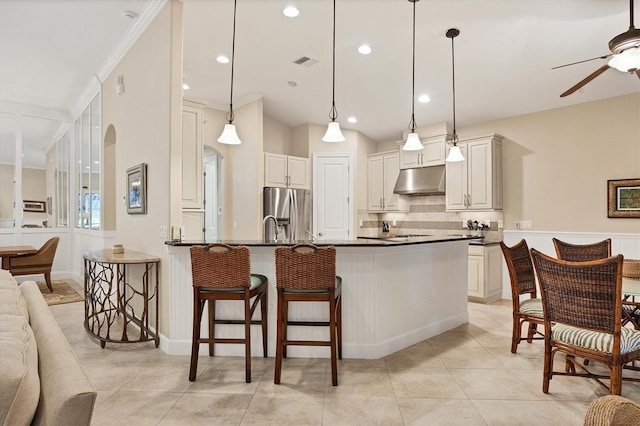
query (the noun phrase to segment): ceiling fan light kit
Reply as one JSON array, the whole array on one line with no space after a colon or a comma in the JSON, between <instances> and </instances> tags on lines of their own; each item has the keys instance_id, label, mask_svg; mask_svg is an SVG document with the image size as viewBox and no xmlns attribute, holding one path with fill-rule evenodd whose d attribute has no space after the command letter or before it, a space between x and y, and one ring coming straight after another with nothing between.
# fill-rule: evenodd
<instances>
[{"instance_id":1,"label":"ceiling fan light kit","mask_svg":"<svg viewBox=\"0 0 640 426\"><path fill-rule=\"evenodd\" d=\"M625 32L618 35L609 41L609 47L611 54L573 63L568 65L572 65L593 60L610 58L607 64L605 64L566 91L559 96L564 97L569 95L580 89L608 69L613 68L623 72L635 73L640 79L640 29L635 28L634 23L634 7L633 0L629 0L630 5L629 9L630 21L629 29ZM561 68L562 66L553 68Z\"/></svg>"},{"instance_id":2,"label":"ceiling fan light kit","mask_svg":"<svg viewBox=\"0 0 640 426\"><path fill-rule=\"evenodd\" d=\"M332 49L333 61L332 90L332 105L329 116L330 120L325 134L322 139L323 142L342 142L346 140L341 131L339 124L336 120L338 116L337 110L335 106L335 27L336 5L336 0L333 0L333 45Z\"/></svg>"},{"instance_id":3,"label":"ceiling fan light kit","mask_svg":"<svg viewBox=\"0 0 640 426\"><path fill-rule=\"evenodd\" d=\"M415 131L416 127L415 116L414 112L415 106L415 3L420 0L407 0L413 4L412 48L412 112L409 126L411 131L408 135L405 143L402 148L403 150L408 151L422 150L424 147L421 143L418 135Z\"/></svg>"},{"instance_id":4,"label":"ceiling fan light kit","mask_svg":"<svg viewBox=\"0 0 640 426\"><path fill-rule=\"evenodd\" d=\"M234 0L233 25L232 47L231 66L230 100L230 109L227 118L228 124L225 124L222 134L217 140L219 142L225 144L236 145L241 143L236 131L235 125L233 125L234 116L233 109L233 84L234 70L235 48L235 38L236 14L237 0Z\"/></svg>"}]
</instances>

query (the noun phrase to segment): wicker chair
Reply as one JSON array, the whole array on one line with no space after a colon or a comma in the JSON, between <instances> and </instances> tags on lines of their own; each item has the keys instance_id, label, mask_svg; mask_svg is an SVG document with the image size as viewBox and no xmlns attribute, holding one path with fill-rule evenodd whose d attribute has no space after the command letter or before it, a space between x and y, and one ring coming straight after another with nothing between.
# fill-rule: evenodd
<instances>
[{"instance_id":1,"label":"wicker chair","mask_svg":"<svg viewBox=\"0 0 640 426\"><path fill-rule=\"evenodd\" d=\"M267 358L267 296L268 280L264 275L250 274L250 253L247 246L232 247L224 244L213 244L206 246L194 246L190 248L194 297L193 335L189 381L195 381L197 368L199 347L201 343L209 343L209 356L214 356L214 343L245 344L245 363L246 383L251 383L251 342L250 327L253 323L262 325L263 355ZM215 306L217 300L238 300L244 302L244 319L236 320L215 318ZM215 324L244 324L244 338L215 338ZM205 300L208 302L208 312L209 334L208 338L201 337L201 323ZM261 306L261 320L251 320L259 302Z\"/></svg>"},{"instance_id":2,"label":"wicker chair","mask_svg":"<svg viewBox=\"0 0 640 426\"><path fill-rule=\"evenodd\" d=\"M594 243L578 245L564 242L554 238L552 239L558 259L574 262L582 262L596 260L611 257L611 239L606 239L602 241Z\"/></svg>"},{"instance_id":3,"label":"wicker chair","mask_svg":"<svg viewBox=\"0 0 640 426\"><path fill-rule=\"evenodd\" d=\"M640 382L640 377L623 377L622 373L624 365L640 358L640 331L622 326L621 320L622 310L622 255L588 262L571 262L558 260L532 249L531 252L541 289L545 322L545 329L550 331L545 334L545 347L543 385L543 392L548 394L550 381L554 375L571 375L592 378L609 390L611 394L620 395L623 380ZM592 373L587 368L576 361L574 357L582 357L588 360L603 362L610 370L610 375ZM559 351L566 355L565 372L553 371L553 358ZM602 382L603 377L610 379L609 386Z\"/></svg>"},{"instance_id":4,"label":"wicker chair","mask_svg":"<svg viewBox=\"0 0 640 426\"><path fill-rule=\"evenodd\" d=\"M538 325L542 326L544 322L543 318L542 301L537 296L536 282L533 264L531 260L529 249L524 239L510 247L501 242L500 244L509 273L511 285L513 325L512 335L511 352L516 354L518 343L525 339L529 344L534 340L543 340L543 335L537 329ZM521 337L522 327L524 322L528 322L528 332L525 338ZM529 299L520 300L522 294L529 294ZM537 333L540 337L534 337Z\"/></svg>"},{"instance_id":5,"label":"wicker chair","mask_svg":"<svg viewBox=\"0 0 640 426\"><path fill-rule=\"evenodd\" d=\"M623 307L623 317L622 322L623 326L630 323L635 329L640 329L640 302L633 296L624 296ZM623 259L622 275L624 279L640 280L640 259Z\"/></svg>"},{"instance_id":6,"label":"wicker chair","mask_svg":"<svg viewBox=\"0 0 640 426\"><path fill-rule=\"evenodd\" d=\"M623 426L640 425L640 404L623 397L614 395L607 395L597 399L590 404L586 413L584 421L584 426Z\"/></svg>"},{"instance_id":7,"label":"wicker chair","mask_svg":"<svg viewBox=\"0 0 640 426\"><path fill-rule=\"evenodd\" d=\"M332 378L333 387L338 385L337 368L337 358L342 359L341 277L336 276L336 252L334 247L327 247L321 248L307 244L301 244L291 247L276 247L275 252L277 292L278 296L276 356L274 379L274 384L279 384L281 379L282 361L286 354L287 346L330 346ZM289 302L319 302L326 301L329 305L329 321L292 321L288 319ZM289 340L287 336L287 326L319 326L329 326L329 341Z\"/></svg>"},{"instance_id":8,"label":"wicker chair","mask_svg":"<svg viewBox=\"0 0 640 426\"><path fill-rule=\"evenodd\" d=\"M50 292L53 292L51 277L51 272L52 266L59 241L59 237L53 237L44 243L42 247L34 254L29 254L21 255L9 258L9 270L12 275L16 276L21 275L44 274L46 284Z\"/></svg>"}]
</instances>

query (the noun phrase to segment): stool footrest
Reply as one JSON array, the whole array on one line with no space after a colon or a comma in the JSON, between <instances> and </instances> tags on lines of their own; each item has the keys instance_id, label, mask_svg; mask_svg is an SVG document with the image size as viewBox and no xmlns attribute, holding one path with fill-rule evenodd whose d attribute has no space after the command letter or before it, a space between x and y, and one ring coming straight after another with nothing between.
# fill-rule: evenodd
<instances>
[{"instance_id":1,"label":"stool footrest","mask_svg":"<svg viewBox=\"0 0 640 426\"><path fill-rule=\"evenodd\" d=\"M328 326L331 324L327 321L287 321L287 325L296 326Z\"/></svg>"},{"instance_id":2,"label":"stool footrest","mask_svg":"<svg viewBox=\"0 0 640 426\"><path fill-rule=\"evenodd\" d=\"M200 338L198 341L199 344L218 343L244 344L245 343L245 339L235 338L213 338L215 339Z\"/></svg>"},{"instance_id":3,"label":"stool footrest","mask_svg":"<svg viewBox=\"0 0 640 426\"><path fill-rule=\"evenodd\" d=\"M244 325L245 321L241 319L236 320L232 320L216 319L214 324L227 324ZM252 325L260 325L262 324L261 320L251 320L250 323Z\"/></svg>"},{"instance_id":4,"label":"stool footrest","mask_svg":"<svg viewBox=\"0 0 640 426\"><path fill-rule=\"evenodd\" d=\"M328 341L319 341L297 340L287 340L282 342L285 346L291 345L310 346L330 346L332 342Z\"/></svg>"}]
</instances>

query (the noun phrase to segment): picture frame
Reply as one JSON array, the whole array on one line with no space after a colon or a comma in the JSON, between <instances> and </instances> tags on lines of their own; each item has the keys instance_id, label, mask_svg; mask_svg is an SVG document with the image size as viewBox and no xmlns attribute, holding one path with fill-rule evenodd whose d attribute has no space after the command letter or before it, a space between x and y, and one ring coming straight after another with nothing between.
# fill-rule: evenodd
<instances>
[{"instance_id":1,"label":"picture frame","mask_svg":"<svg viewBox=\"0 0 640 426\"><path fill-rule=\"evenodd\" d=\"M135 166L128 168L126 172L127 191L126 194L127 214L147 214L146 182L146 171L147 167L146 163L142 163Z\"/></svg>"},{"instance_id":2,"label":"picture frame","mask_svg":"<svg viewBox=\"0 0 640 426\"><path fill-rule=\"evenodd\" d=\"M632 179L608 180L608 218L640 218L640 178L634 178Z\"/></svg>"},{"instance_id":3,"label":"picture frame","mask_svg":"<svg viewBox=\"0 0 640 426\"><path fill-rule=\"evenodd\" d=\"M46 213L46 205L45 201L23 200L23 211L28 212L35 212Z\"/></svg>"}]
</instances>

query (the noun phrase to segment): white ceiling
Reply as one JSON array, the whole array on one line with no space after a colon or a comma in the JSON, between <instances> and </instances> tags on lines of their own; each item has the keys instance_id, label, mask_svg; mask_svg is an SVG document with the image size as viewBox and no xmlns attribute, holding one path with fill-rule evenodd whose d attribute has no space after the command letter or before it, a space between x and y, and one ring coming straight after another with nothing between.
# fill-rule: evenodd
<instances>
[{"instance_id":1,"label":"white ceiling","mask_svg":"<svg viewBox=\"0 0 640 426\"><path fill-rule=\"evenodd\" d=\"M494 119L575 104L640 91L640 78L611 69L574 94L562 99L558 95L605 63L601 59L555 70L551 67L608 54L608 41L629 27L629 1L623 0L420 0L416 5L416 95L426 93L432 98L428 104L415 103L418 127L452 119L451 41L444 36L448 27L460 28L461 34L455 39L457 127ZM101 67L136 21L121 16L126 9L143 14L152 0L0 0L0 102L25 104L68 112L72 110ZM308 122L327 123L331 100L331 44L332 2L328 0L238 0L237 14L234 107L262 96L266 115L292 127ZM341 127L357 129L377 141L398 140L408 125L411 112L411 35L412 4L405 0L337 0L336 37L336 101ZM231 54L233 0L184 0L184 76L191 88L185 95L207 100L215 107L226 109L229 103L230 66L215 62L217 54ZM300 16L291 20L282 15L283 7L292 3L300 9ZM292 63L303 55L319 61L309 68ZM355 50L362 43L368 43L374 51L366 57ZM636 0L635 17L636 27L640 26L640 6ZM357 116L357 124L346 123L347 116Z\"/></svg>"}]
</instances>

